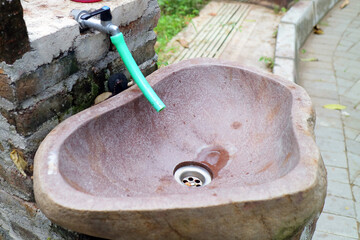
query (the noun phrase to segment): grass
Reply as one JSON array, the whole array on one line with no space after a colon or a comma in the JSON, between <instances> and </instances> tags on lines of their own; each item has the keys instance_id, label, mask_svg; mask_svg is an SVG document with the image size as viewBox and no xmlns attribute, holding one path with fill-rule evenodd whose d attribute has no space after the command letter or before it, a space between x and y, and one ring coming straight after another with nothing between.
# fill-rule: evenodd
<instances>
[{"instance_id":1,"label":"grass","mask_svg":"<svg viewBox=\"0 0 360 240\"><path fill-rule=\"evenodd\" d=\"M199 14L200 9L209 1L207 0L158 0L159 5L161 9L161 16L157 26L154 30L158 36L157 43L155 46L155 50L159 57L158 64L159 67L168 65L166 59L166 55L173 49L166 49L168 42L178 33L191 22L191 19Z\"/></svg>"}]
</instances>

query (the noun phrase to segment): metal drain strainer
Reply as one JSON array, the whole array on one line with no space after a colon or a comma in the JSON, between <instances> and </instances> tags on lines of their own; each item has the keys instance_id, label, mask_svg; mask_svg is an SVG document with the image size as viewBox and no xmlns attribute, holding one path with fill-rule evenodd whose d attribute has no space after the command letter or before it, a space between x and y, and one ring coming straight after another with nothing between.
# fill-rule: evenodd
<instances>
[{"instance_id":1,"label":"metal drain strainer","mask_svg":"<svg viewBox=\"0 0 360 240\"><path fill-rule=\"evenodd\" d=\"M179 168L175 170L174 175L175 180L179 183L190 187L199 187L204 186L210 183L212 179L210 174L205 168L195 165L188 165Z\"/></svg>"}]
</instances>

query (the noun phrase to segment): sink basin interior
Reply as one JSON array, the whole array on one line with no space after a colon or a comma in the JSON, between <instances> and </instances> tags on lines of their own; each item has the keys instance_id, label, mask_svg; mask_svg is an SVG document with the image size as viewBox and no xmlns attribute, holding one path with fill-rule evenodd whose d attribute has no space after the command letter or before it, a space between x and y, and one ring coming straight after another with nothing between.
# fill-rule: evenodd
<instances>
[{"instance_id":1,"label":"sink basin interior","mask_svg":"<svg viewBox=\"0 0 360 240\"><path fill-rule=\"evenodd\" d=\"M292 99L291 91L287 87L258 74L240 69L217 65L211 66L202 65L194 67L188 67L167 75L153 87L168 108L157 114L139 91L138 87L133 87L121 94L123 98L136 92L139 96L125 104L88 121L69 135L61 146L59 154L59 171L63 177L71 186L84 193L106 197L138 196L142 197L151 196L155 193L162 194L181 194L190 191L206 191L206 189L225 188L229 186L256 185L275 180L288 174L299 162L299 150L293 130L291 113ZM177 183L173 177L174 169L180 162L192 161L204 164L210 169L213 178L211 183L200 188L192 189Z\"/></svg>"}]
</instances>

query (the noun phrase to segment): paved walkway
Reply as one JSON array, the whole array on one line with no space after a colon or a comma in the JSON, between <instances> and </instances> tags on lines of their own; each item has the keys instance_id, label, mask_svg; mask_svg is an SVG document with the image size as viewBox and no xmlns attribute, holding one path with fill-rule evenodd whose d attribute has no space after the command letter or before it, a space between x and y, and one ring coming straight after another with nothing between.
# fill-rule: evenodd
<instances>
[{"instance_id":1,"label":"paved walkway","mask_svg":"<svg viewBox=\"0 0 360 240\"><path fill-rule=\"evenodd\" d=\"M311 34L299 54L299 58L318 58L318 62L301 62L299 71L300 75L300 84L305 88L312 98L317 114L316 136L328 173L328 193L323 213L320 217L313 240L341 240L360 239L359 233L360 215L360 0L350 0L350 4L344 9L339 8L342 1L334 7L320 23L320 27L324 30L324 35ZM323 105L334 103L345 105L347 108L343 110L330 110L323 108Z\"/></svg>"},{"instance_id":2,"label":"paved walkway","mask_svg":"<svg viewBox=\"0 0 360 240\"><path fill-rule=\"evenodd\" d=\"M276 39L275 38L276 30L282 16L281 14L275 14L273 10L262 6L235 1L212 1L201 10L200 15L192 20L191 24L171 40L172 41L168 44L169 54L168 64L172 64L182 60L199 57L219 58L240 63L246 65L254 66L265 71L271 71L264 62L258 61L262 57L266 57L273 58L275 50Z\"/></svg>"}]
</instances>

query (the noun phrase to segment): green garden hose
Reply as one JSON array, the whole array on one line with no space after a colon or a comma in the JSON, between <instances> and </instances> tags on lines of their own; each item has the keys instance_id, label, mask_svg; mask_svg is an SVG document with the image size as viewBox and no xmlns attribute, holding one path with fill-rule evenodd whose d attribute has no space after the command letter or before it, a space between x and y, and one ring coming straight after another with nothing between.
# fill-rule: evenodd
<instances>
[{"instance_id":1,"label":"green garden hose","mask_svg":"<svg viewBox=\"0 0 360 240\"><path fill-rule=\"evenodd\" d=\"M122 33L120 33L110 37L112 43L114 44L118 51L126 67L130 73L135 82L143 93L147 99L156 110L158 113L166 107L162 101L157 95L151 87L140 70L126 44Z\"/></svg>"}]
</instances>

